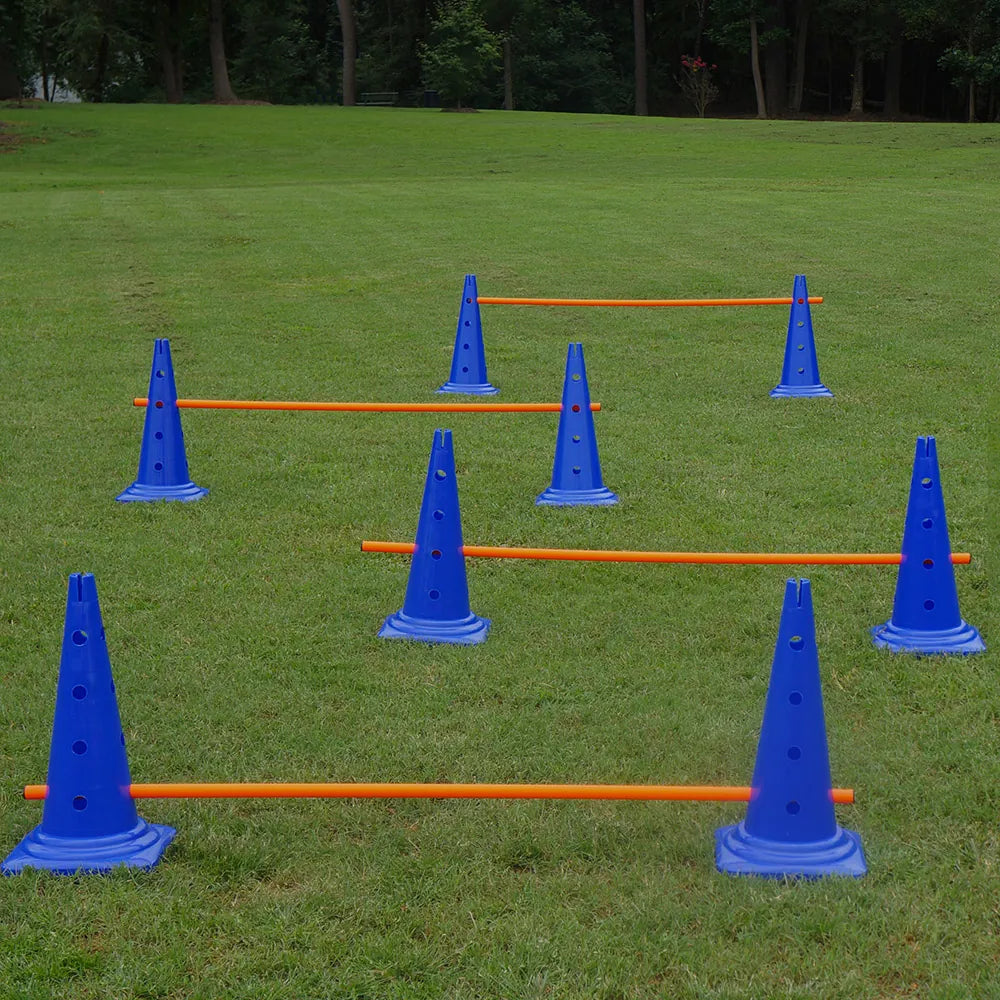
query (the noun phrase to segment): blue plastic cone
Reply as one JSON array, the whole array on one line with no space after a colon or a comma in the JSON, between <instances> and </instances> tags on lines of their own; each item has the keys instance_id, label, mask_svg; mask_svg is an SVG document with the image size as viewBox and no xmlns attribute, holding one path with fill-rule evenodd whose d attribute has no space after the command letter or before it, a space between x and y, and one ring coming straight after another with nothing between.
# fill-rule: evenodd
<instances>
[{"instance_id":1,"label":"blue plastic cone","mask_svg":"<svg viewBox=\"0 0 1000 1000\"><path fill-rule=\"evenodd\" d=\"M536 505L610 505L618 502L618 496L603 484L582 345L571 343L568 348L560 417L558 428L552 482L536 499Z\"/></svg>"},{"instance_id":2,"label":"blue plastic cone","mask_svg":"<svg viewBox=\"0 0 1000 1000\"><path fill-rule=\"evenodd\" d=\"M475 275L466 275L456 334L450 377L437 391L441 393L488 395L496 394L499 390L488 382L482 326Z\"/></svg>"},{"instance_id":3,"label":"blue plastic cone","mask_svg":"<svg viewBox=\"0 0 1000 1000\"><path fill-rule=\"evenodd\" d=\"M137 480L115 498L120 502L170 500L190 501L199 499L208 492L207 488L200 487L190 480L179 411L176 405L177 397L168 339L157 339L155 342Z\"/></svg>"},{"instance_id":4,"label":"blue plastic cone","mask_svg":"<svg viewBox=\"0 0 1000 1000\"><path fill-rule=\"evenodd\" d=\"M121 865L146 869L154 867L177 832L172 827L150 824L139 817L129 791L130 773L93 574L72 574L70 580L48 771L48 793L43 807L42 822L24 838L0 867L5 875L17 874L25 868L47 869L59 874L104 872Z\"/></svg>"},{"instance_id":5,"label":"blue plastic cone","mask_svg":"<svg viewBox=\"0 0 1000 1000\"><path fill-rule=\"evenodd\" d=\"M387 617L378 635L383 638L412 639L431 643L476 644L485 642L491 622L474 614L470 609L455 468L451 430L435 430L403 609Z\"/></svg>"},{"instance_id":6,"label":"blue plastic cone","mask_svg":"<svg viewBox=\"0 0 1000 1000\"><path fill-rule=\"evenodd\" d=\"M794 281L793 296L787 333L781 381L770 393L770 397L832 397L833 393L820 381L805 275L796 275Z\"/></svg>"},{"instance_id":7,"label":"blue plastic cone","mask_svg":"<svg viewBox=\"0 0 1000 1000\"><path fill-rule=\"evenodd\" d=\"M831 781L812 604L809 580L788 579L787 583L757 753L750 800L744 821L716 831L716 866L722 872L770 877L817 877L831 875L862 876L867 870L859 834L837 826L831 794Z\"/></svg>"},{"instance_id":8,"label":"blue plastic cone","mask_svg":"<svg viewBox=\"0 0 1000 1000\"><path fill-rule=\"evenodd\" d=\"M902 560L899 568L891 620L871 629L874 645L894 651L930 654L969 654L985 651L985 645L977 630L962 619L960 612L938 464L935 437L918 437L901 550Z\"/></svg>"}]
</instances>

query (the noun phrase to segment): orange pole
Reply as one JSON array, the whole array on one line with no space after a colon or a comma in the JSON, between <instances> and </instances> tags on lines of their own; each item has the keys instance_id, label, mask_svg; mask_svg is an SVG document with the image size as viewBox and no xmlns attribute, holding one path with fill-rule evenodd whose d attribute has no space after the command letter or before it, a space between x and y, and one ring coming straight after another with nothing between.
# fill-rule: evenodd
<instances>
[{"instance_id":1,"label":"orange pole","mask_svg":"<svg viewBox=\"0 0 1000 1000\"><path fill-rule=\"evenodd\" d=\"M476 299L479 304L548 306L638 307L667 307L791 305L795 301L791 298L724 298L702 299L588 299L554 298L492 297L480 297ZM811 304L823 303L823 297L810 297L806 300ZM800 305L804 301L799 299Z\"/></svg>"},{"instance_id":2,"label":"orange pole","mask_svg":"<svg viewBox=\"0 0 1000 1000\"><path fill-rule=\"evenodd\" d=\"M130 792L132 799L149 798L418 798L674 801L749 801L752 789L744 786L599 785L595 784L383 783L159 783L155 784L131 784ZM854 789L830 789L833 803L850 804L855 801ZM47 785L27 785L23 796L31 801L47 798Z\"/></svg>"},{"instance_id":3,"label":"orange pole","mask_svg":"<svg viewBox=\"0 0 1000 1000\"><path fill-rule=\"evenodd\" d=\"M310 411L367 412L487 413L542 412L561 412L561 403L407 403L263 401L195 399L179 399L175 402L178 408ZM149 398L133 398L134 407L147 407ZM601 411L601 404L592 402L589 408L593 411Z\"/></svg>"},{"instance_id":4,"label":"orange pole","mask_svg":"<svg viewBox=\"0 0 1000 1000\"><path fill-rule=\"evenodd\" d=\"M548 560L647 563L673 563L735 565L897 565L901 563L901 555L893 553L732 553L565 549L463 545L462 555L473 557L535 559ZM362 551L413 554L415 543L365 540L361 544ZM967 564L971 562L970 553L951 553L951 561L955 564Z\"/></svg>"}]
</instances>

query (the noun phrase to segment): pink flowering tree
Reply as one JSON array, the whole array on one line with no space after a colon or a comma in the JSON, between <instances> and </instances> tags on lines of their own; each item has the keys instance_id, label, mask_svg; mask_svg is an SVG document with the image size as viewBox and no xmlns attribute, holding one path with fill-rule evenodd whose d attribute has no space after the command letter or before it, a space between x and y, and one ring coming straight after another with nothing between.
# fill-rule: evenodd
<instances>
[{"instance_id":1,"label":"pink flowering tree","mask_svg":"<svg viewBox=\"0 0 1000 1000\"><path fill-rule=\"evenodd\" d=\"M718 69L717 65L708 63L700 57L684 55L681 60L681 72L677 80L683 94L694 106L700 118L704 118L707 107L718 98L719 92L714 83L712 74Z\"/></svg>"}]
</instances>

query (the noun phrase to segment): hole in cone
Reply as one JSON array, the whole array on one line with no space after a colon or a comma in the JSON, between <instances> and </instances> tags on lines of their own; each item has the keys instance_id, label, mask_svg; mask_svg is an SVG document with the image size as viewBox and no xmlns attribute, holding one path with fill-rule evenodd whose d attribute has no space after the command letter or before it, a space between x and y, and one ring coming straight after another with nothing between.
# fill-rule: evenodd
<instances>
[{"instance_id":1,"label":"hole in cone","mask_svg":"<svg viewBox=\"0 0 1000 1000\"><path fill-rule=\"evenodd\" d=\"M797 814L800 810L800 804L796 801L792 800L786 804L786 811L791 815Z\"/></svg>"},{"instance_id":2,"label":"hole in cone","mask_svg":"<svg viewBox=\"0 0 1000 1000\"><path fill-rule=\"evenodd\" d=\"M443 511L439 509L433 511L432 515L434 519L439 521L443 519L445 515Z\"/></svg>"},{"instance_id":3,"label":"hole in cone","mask_svg":"<svg viewBox=\"0 0 1000 1000\"><path fill-rule=\"evenodd\" d=\"M87 694L87 688L83 685L75 685L71 692L73 698L77 700L82 700L86 698Z\"/></svg>"},{"instance_id":4,"label":"hole in cone","mask_svg":"<svg viewBox=\"0 0 1000 1000\"><path fill-rule=\"evenodd\" d=\"M447 478L447 474L445 470L437 469L434 474L435 479L441 481Z\"/></svg>"},{"instance_id":5,"label":"hole in cone","mask_svg":"<svg viewBox=\"0 0 1000 1000\"><path fill-rule=\"evenodd\" d=\"M794 705L798 705L802 703L803 697L801 693L797 691L794 691L790 693L788 700L790 704Z\"/></svg>"},{"instance_id":6,"label":"hole in cone","mask_svg":"<svg viewBox=\"0 0 1000 1000\"><path fill-rule=\"evenodd\" d=\"M789 641L789 646L794 650L801 650L804 646L804 641L802 637L798 635L793 635Z\"/></svg>"},{"instance_id":7,"label":"hole in cone","mask_svg":"<svg viewBox=\"0 0 1000 1000\"><path fill-rule=\"evenodd\" d=\"M796 746L790 746L787 751L787 755L790 760L799 760L801 757L801 749Z\"/></svg>"},{"instance_id":8,"label":"hole in cone","mask_svg":"<svg viewBox=\"0 0 1000 1000\"><path fill-rule=\"evenodd\" d=\"M921 486L925 489L929 489L933 486L933 481L930 477L926 477L921 480Z\"/></svg>"},{"instance_id":9,"label":"hole in cone","mask_svg":"<svg viewBox=\"0 0 1000 1000\"><path fill-rule=\"evenodd\" d=\"M75 630L72 634L71 638L75 645L82 645L87 642L88 636L86 632L82 630Z\"/></svg>"},{"instance_id":10,"label":"hole in cone","mask_svg":"<svg viewBox=\"0 0 1000 1000\"><path fill-rule=\"evenodd\" d=\"M86 753L88 747L86 741L82 740L77 740L72 745L72 752L77 755L82 755Z\"/></svg>"},{"instance_id":11,"label":"hole in cone","mask_svg":"<svg viewBox=\"0 0 1000 1000\"><path fill-rule=\"evenodd\" d=\"M75 810L80 811L87 809L87 800L85 796L75 796L72 801L72 805Z\"/></svg>"}]
</instances>

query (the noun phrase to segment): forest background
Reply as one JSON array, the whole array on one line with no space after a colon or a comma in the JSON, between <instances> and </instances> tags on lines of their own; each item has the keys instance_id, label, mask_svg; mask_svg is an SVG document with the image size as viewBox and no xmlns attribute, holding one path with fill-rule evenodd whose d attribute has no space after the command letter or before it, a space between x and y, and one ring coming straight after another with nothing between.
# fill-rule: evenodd
<instances>
[{"instance_id":1,"label":"forest background","mask_svg":"<svg viewBox=\"0 0 1000 1000\"><path fill-rule=\"evenodd\" d=\"M1000 0L494 0L155 0L0 0L0 98L53 97L68 92L88 101L263 102L287 104L370 103L628 114L782 117L837 116L996 121L1000 117Z\"/></svg>"}]
</instances>

